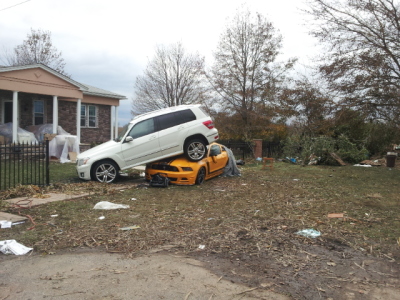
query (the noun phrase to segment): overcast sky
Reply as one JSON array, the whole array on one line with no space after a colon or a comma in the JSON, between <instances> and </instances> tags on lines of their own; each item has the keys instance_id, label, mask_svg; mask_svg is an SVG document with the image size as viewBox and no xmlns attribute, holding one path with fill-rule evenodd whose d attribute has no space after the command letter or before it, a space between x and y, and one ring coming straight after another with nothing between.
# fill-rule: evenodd
<instances>
[{"instance_id":1,"label":"overcast sky","mask_svg":"<svg viewBox=\"0 0 400 300\"><path fill-rule=\"evenodd\" d=\"M128 100L120 101L119 116L120 126L128 123L131 118L130 112L131 100L134 94L134 83L137 76L141 75L154 54L155 46L162 44L167 45L181 42L188 52L197 52L206 58L206 65L212 65L212 53L216 50L219 39L227 24L227 18L231 18L243 4L253 12L259 12L272 22L284 37L283 58L298 57L300 64L308 64L312 55L315 54L315 41L307 34L308 30L304 16L299 9L304 7L303 0L286 0L282 1L272 0L205 0L201 1L179 0L63 0L0 0L0 49L11 49L20 44L26 39L31 29L40 29L51 32L53 45L61 52L66 64L65 70L74 80L114 92L126 96Z\"/></svg>"}]
</instances>

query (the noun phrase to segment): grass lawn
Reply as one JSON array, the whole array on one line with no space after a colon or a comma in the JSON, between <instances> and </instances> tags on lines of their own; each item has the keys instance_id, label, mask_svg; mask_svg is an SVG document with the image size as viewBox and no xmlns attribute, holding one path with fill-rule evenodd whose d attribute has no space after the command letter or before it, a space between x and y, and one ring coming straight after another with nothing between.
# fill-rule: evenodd
<instances>
[{"instance_id":1,"label":"grass lawn","mask_svg":"<svg viewBox=\"0 0 400 300\"><path fill-rule=\"evenodd\" d=\"M367 281L377 287L383 286L396 287L398 278L400 257L400 169L381 166L370 168L347 166L343 167L309 166L305 167L277 161L273 170L262 170L260 164L248 163L241 168L242 177L220 177L212 179L199 186L170 186L166 188L151 188L141 177L125 178L115 184L106 184L78 181L73 164L52 164L52 186L45 189L30 186L17 188L0 194L2 198L25 195L41 197L48 191L71 193L78 191L90 192L89 196L57 202L25 209L8 206L0 200L0 209L10 213L28 215L34 220L1 231L2 239L14 239L27 246L34 248L36 253L47 254L78 249L103 249L109 252L123 253L129 256L141 255L155 249L164 249L197 257L215 266L214 271L222 276L236 281L240 275L243 282L255 287L259 286L261 278L273 282L276 290L292 295L298 299L315 299L321 296L321 291L333 299L346 299L341 288L345 284ZM107 210L93 210L94 205L101 201L129 205L129 209ZM315 229L322 234L317 238L302 237L296 233L304 229ZM343 214L343 218L328 218L331 213ZM129 226L131 230L121 230Z\"/></svg>"},{"instance_id":2,"label":"grass lawn","mask_svg":"<svg viewBox=\"0 0 400 300\"><path fill-rule=\"evenodd\" d=\"M366 168L349 166L343 167L310 166L306 167L279 162L275 164L274 170L262 170L259 164L249 164L242 167L242 177L212 179L199 186L171 186L167 189L147 187L143 179L123 179L117 184L108 185L92 182L82 182L76 177L74 164L51 163L51 189L74 192L77 188L92 191L92 196L70 201L58 202L32 208L28 211L37 224L34 230L25 230L33 224L20 225L11 231L10 236L43 252L49 252L67 247L88 246L101 246L119 251L134 252L165 244L175 244L187 251L193 251L200 244L207 244L210 251L244 251L255 252L274 246L274 239L266 238L292 235L299 230L312 228L321 232L323 237L348 245L359 250L374 254L400 258L399 246L400 230L400 191L399 186L400 170L383 167ZM130 209L107 211L92 210L99 200L130 205ZM239 234L249 239L244 249L235 249L231 239ZM142 227L137 230L123 231L118 228L135 225ZM343 213L344 218L327 218L330 213ZM17 208L7 207L3 204L3 210L13 213L17 213ZM121 185L129 185L122 190L115 189ZM58 214L58 218L50 218L53 214ZM99 220L99 216L104 216L105 220ZM28 192L21 187L22 192Z\"/></svg>"}]
</instances>

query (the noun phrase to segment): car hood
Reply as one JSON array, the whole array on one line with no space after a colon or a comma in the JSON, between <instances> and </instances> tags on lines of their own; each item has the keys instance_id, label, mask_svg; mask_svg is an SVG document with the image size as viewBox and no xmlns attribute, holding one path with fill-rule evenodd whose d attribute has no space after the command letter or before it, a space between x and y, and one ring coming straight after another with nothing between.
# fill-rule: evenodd
<instances>
[{"instance_id":1,"label":"car hood","mask_svg":"<svg viewBox=\"0 0 400 300\"><path fill-rule=\"evenodd\" d=\"M154 162L150 163L151 165L155 164L164 165L178 166L183 167L189 167L195 165L205 163L203 162L207 159L206 158L200 161L196 162L194 162L188 161L186 157L182 155L181 156L177 156L169 158Z\"/></svg>"},{"instance_id":2,"label":"car hood","mask_svg":"<svg viewBox=\"0 0 400 300\"><path fill-rule=\"evenodd\" d=\"M89 157L93 157L103 153L104 152L108 152L112 153L113 151L111 150L120 146L120 143L113 140L111 140L109 141L94 147L79 154L77 158L79 159L82 158Z\"/></svg>"}]
</instances>

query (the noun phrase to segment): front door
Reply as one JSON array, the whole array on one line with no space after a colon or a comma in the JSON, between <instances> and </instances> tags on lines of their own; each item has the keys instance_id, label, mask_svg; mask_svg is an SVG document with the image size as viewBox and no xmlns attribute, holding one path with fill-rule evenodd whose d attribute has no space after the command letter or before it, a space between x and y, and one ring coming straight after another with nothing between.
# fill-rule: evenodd
<instances>
[{"instance_id":1,"label":"front door","mask_svg":"<svg viewBox=\"0 0 400 300\"><path fill-rule=\"evenodd\" d=\"M13 116L13 102L11 101L8 101L4 102L3 120L3 123L8 123L14 121L12 120Z\"/></svg>"}]
</instances>

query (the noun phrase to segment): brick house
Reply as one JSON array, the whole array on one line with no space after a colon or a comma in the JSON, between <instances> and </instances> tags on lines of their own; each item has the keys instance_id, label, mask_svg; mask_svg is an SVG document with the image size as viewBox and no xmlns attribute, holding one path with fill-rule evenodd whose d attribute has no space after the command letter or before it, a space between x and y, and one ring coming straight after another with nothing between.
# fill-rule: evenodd
<instances>
[{"instance_id":1,"label":"brick house","mask_svg":"<svg viewBox=\"0 0 400 300\"><path fill-rule=\"evenodd\" d=\"M59 125L67 132L78 137L81 143L98 143L107 141L114 138L117 134L118 126L118 111L119 101L127 97L98 88L77 82L42 64L36 64L12 67L0 67L0 124L11 122L13 127L13 134L12 141L18 142L17 127L27 130L33 125L52 124L53 133L56 133Z\"/></svg>"}]
</instances>

